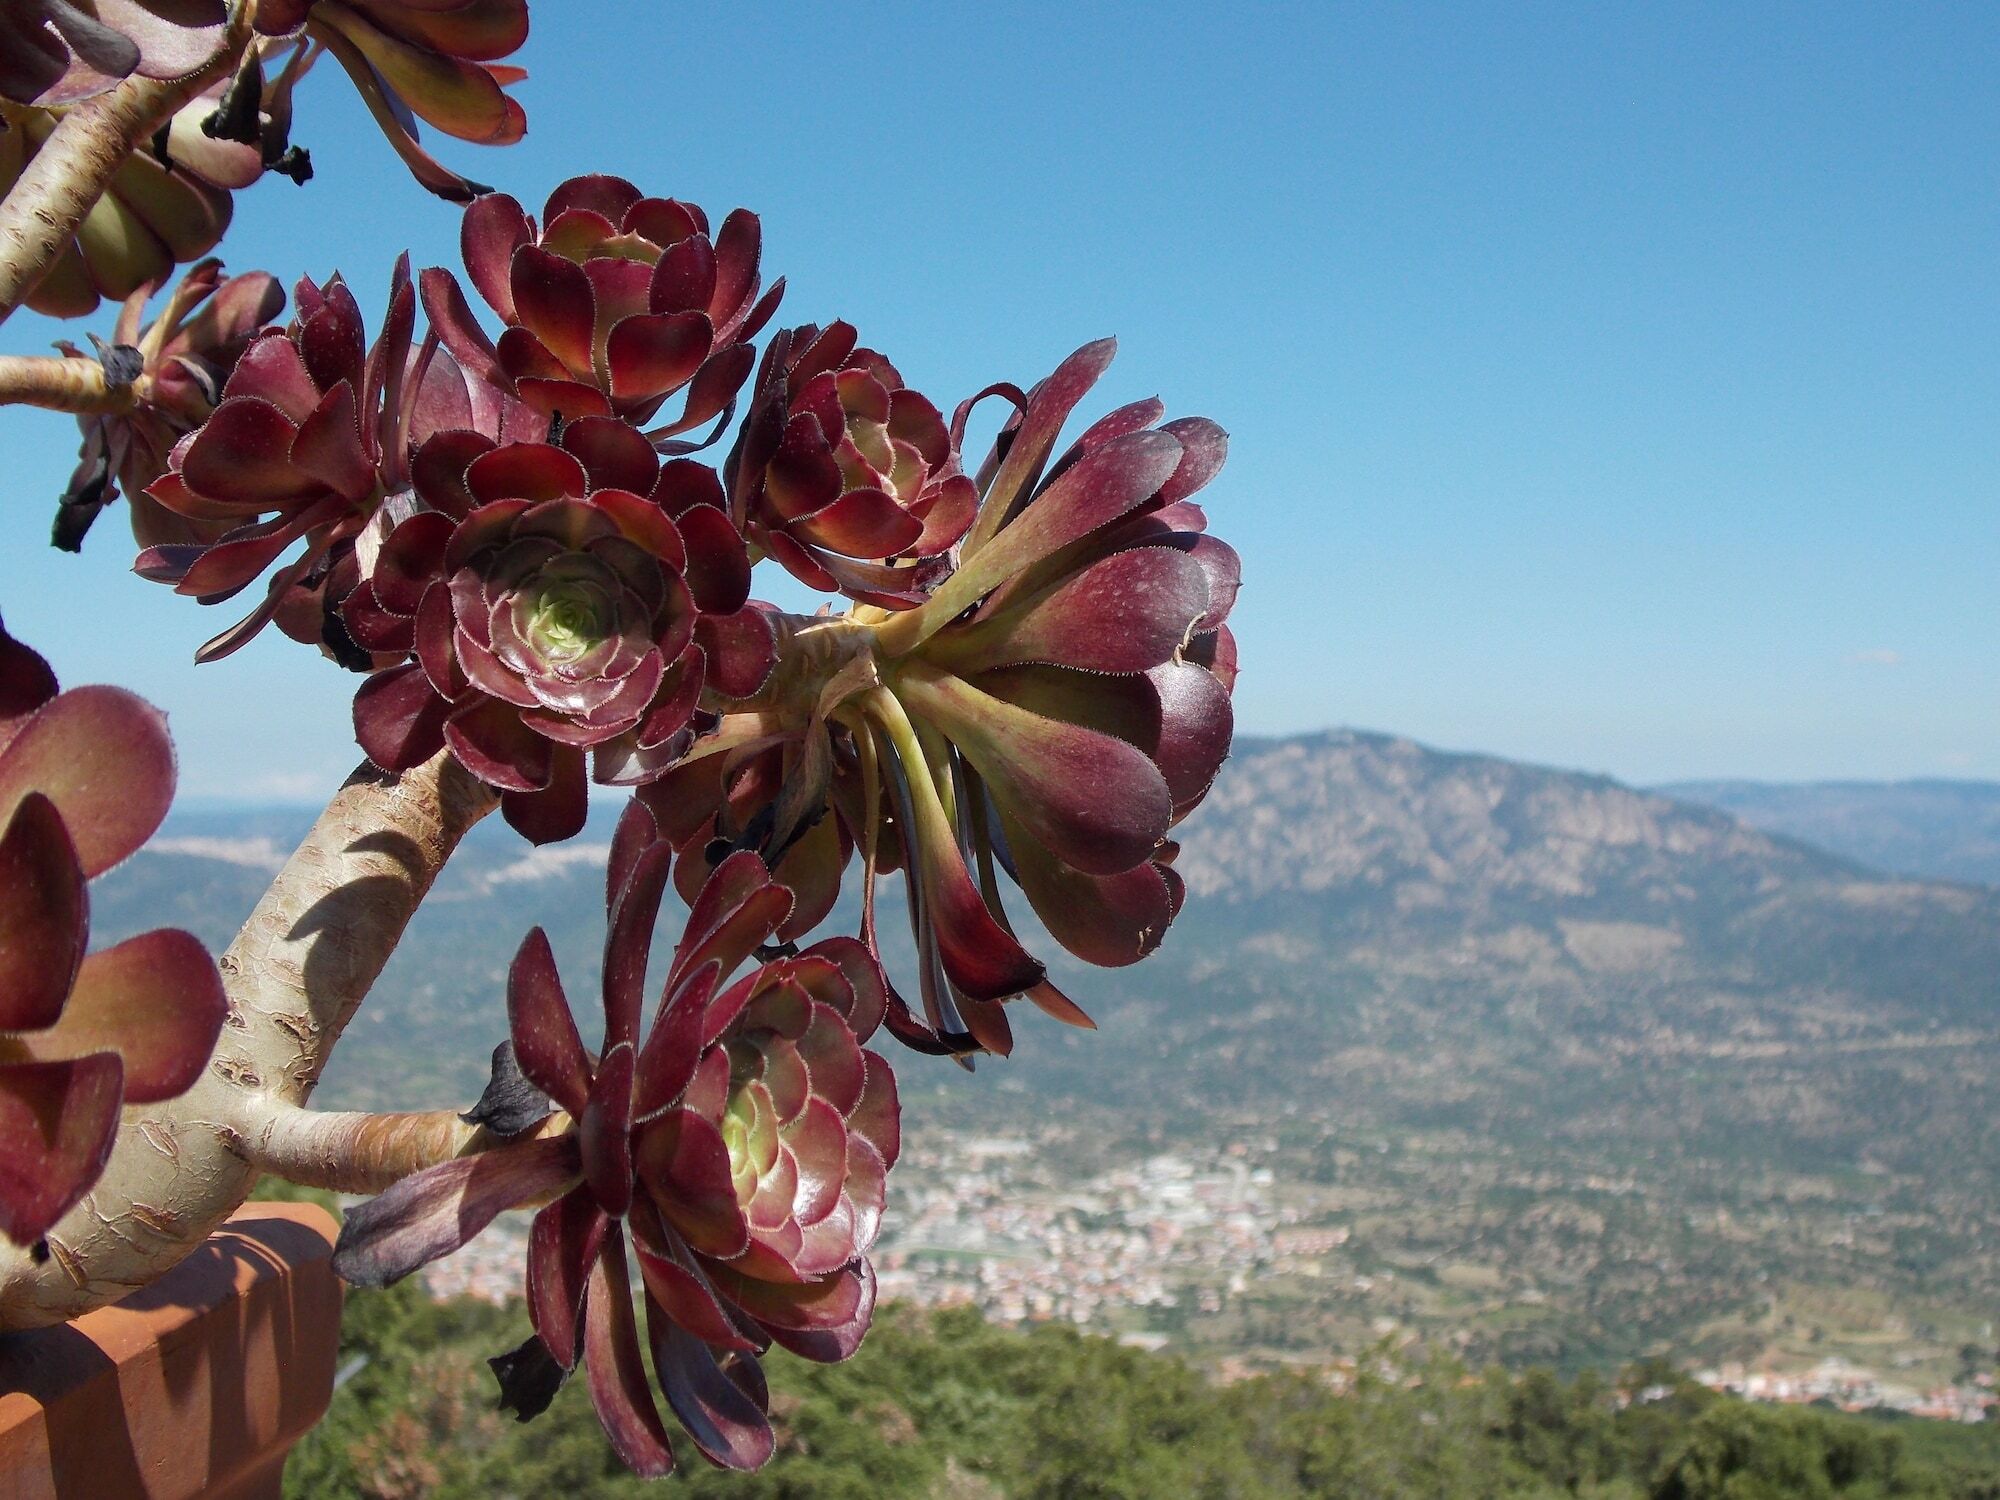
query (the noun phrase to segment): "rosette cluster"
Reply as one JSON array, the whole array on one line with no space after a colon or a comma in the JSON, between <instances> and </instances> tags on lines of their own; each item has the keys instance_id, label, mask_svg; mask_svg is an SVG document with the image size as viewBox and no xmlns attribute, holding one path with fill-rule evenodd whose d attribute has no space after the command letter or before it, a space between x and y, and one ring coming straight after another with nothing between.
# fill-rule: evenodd
<instances>
[{"instance_id":1,"label":"rosette cluster","mask_svg":"<svg viewBox=\"0 0 2000 1500\"><path fill-rule=\"evenodd\" d=\"M766 350L749 415L729 464L733 512L750 540L808 586L894 609L920 603L923 584L949 566L938 561L970 528L978 502L977 488L960 470L956 443L936 405L906 385L894 365L873 350L859 347L855 328L837 321L823 330L810 325L777 333Z\"/></svg>"},{"instance_id":2,"label":"rosette cluster","mask_svg":"<svg viewBox=\"0 0 2000 1500\"><path fill-rule=\"evenodd\" d=\"M530 1232L526 1291L536 1337L494 1363L506 1403L528 1418L581 1363L601 1422L623 1461L644 1475L665 1474L675 1461L646 1370L630 1275L636 1261L653 1370L660 1393L700 1453L719 1466L756 1468L774 1448L759 1358L773 1343L811 1360L844 1360L858 1345L872 1317L876 1282L864 1256L875 1239L900 1138L895 1081L885 1060L864 1047L886 1011L886 983L862 944L838 937L731 977L784 923L793 897L751 852L721 862L697 897L647 1025L642 1026L648 950L672 855L637 803L621 823L607 874L608 933L603 966L604 1042L594 1055L583 1044L545 936L537 928L523 944L508 978L509 1040L518 1069L568 1120L529 1126L507 1144L414 1175L347 1216L334 1264L347 1279L371 1285L392 1281L462 1244L506 1207L545 1199Z\"/></svg>"},{"instance_id":3,"label":"rosette cluster","mask_svg":"<svg viewBox=\"0 0 2000 1500\"><path fill-rule=\"evenodd\" d=\"M45 660L0 629L0 1235L30 1246L43 1238L89 1190L109 1160L123 1106L168 1100L190 1088L206 1065L224 1020L226 1003L218 970L199 941L186 932L161 928L90 954L88 880L122 862L151 836L171 803L176 769L163 715L123 689L93 685L61 692Z\"/></svg>"},{"instance_id":4,"label":"rosette cluster","mask_svg":"<svg viewBox=\"0 0 2000 1500\"><path fill-rule=\"evenodd\" d=\"M475 289L506 325L497 343L489 339L447 277L426 291L433 319L458 358L542 411L563 419L613 415L640 425L650 421L669 398L685 390L678 414L649 435L659 441L689 431L727 412L755 362L750 341L773 313L782 295L782 282L760 296L761 227L757 216L739 208L711 235L707 215L693 204L645 195L624 178L591 174L567 180L548 197L540 224L504 193L482 197L467 210L462 235L465 266Z\"/></svg>"},{"instance_id":5,"label":"rosette cluster","mask_svg":"<svg viewBox=\"0 0 2000 1500\"><path fill-rule=\"evenodd\" d=\"M608 856L603 1043L586 1048L540 931L523 944L508 981L510 1042L473 1120L501 1141L410 1177L349 1217L337 1263L350 1280L384 1283L456 1248L505 1208L536 1205L526 1288L537 1337L496 1362L508 1404L530 1415L580 1363L618 1453L645 1474L670 1468L673 1454L644 1366L700 1452L721 1465L756 1467L773 1449L759 1356L774 1344L818 1360L851 1354L874 1308L868 1263L898 1142L894 1080L866 1045L880 1029L917 1050L960 1058L1013 1049L1007 1002L1022 997L1071 1025L1092 1025L1017 932L1005 886L1069 955L1094 966L1128 966L1155 952L1183 905L1174 829L1206 796L1231 745L1239 562L1194 500L1225 462L1223 430L1147 399L1111 410L1062 447L1063 429L1112 361L1111 340L1085 345L1031 390L996 382L945 414L842 321L776 333L759 367L752 346L783 288L761 289L759 221L739 209L713 233L699 208L595 175L558 186L537 221L501 194L476 199L462 224L466 274L501 327L491 335L451 271L398 269L375 341L343 282L300 282L288 326L258 330L271 289L198 270L135 348L152 402L96 428L96 483L130 473L179 431L146 495L181 532L141 553L139 571L213 603L270 574L263 603L199 654L225 655L268 621L367 675L353 701L356 737L374 765L397 774L446 753L496 793L506 821L538 845L582 830L592 783L635 790ZM505 36L506 3L296 5L299 48L361 46L386 89L397 76L353 29L403 11L414 36ZM878 885L900 872L917 962L905 995L883 973ZM767 558L852 607L793 616L751 599L753 564ZM692 908L647 1027L642 1000L652 928L669 882ZM990 398L1010 406L990 455L969 473L960 453L973 408ZM856 862L862 879L858 935L815 939ZM722 437L754 365L756 386L720 474L695 455Z\"/></svg>"},{"instance_id":6,"label":"rosette cluster","mask_svg":"<svg viewBox=\"0 0 2000 1500\"><path fill-rule=\"evenodd\" d=\"M567 837L581 829L586 813L586 753L599 783L630 786L661 776L687 751L704 687L752 691L770 670L772 636L763 613L745 609L750 572L744 545L724 514L714 473L685 458L663 464L638 431L614 418L585 418L567 425L559 443L494 443L475 432L446 432L418 450L414 463L419 510L390 532L366 577L342 606L347 632L363 649L410 658L371 679L355 697L356 735L372 760L387 770L406 770L446 747L477 777L500 790L508 822L538 843Z\"/></svg>"},{"instance_id":7,"label":"rosette cluster","mask_svg":"<svg viewBox=\"0 0 2000 1500\"><path fill-rule=\"evenodd\" d=\"M979 508L944 575L902 606L806 624L788 643L800 652L850 658L813 703L726 714L692 761L643 793L682 851L684 889L717 848L762 847L803 891L826 892L824 916L852 849L862 853L864 940L877 949L876 876L902 869L917 957L917 1004L892 991L887 1026L924 1051L1007 1053L1013 1040L1001 1003L1023 994L1066 1022L1090 1024L1014 933L1000 883L1010 878L1049 933L1074 956L1101 967L1133 964L1156 949L1183 901L1171 831L1203 799L1231 744L1235 648L1226 623L1238 589L1240 563L1191 499L1220 469L1227 447L1222 429L1202 417L1168 420L1159 401L1136 402L1105 415L1055 458L1060 429L1112 359L1110 340L1085 346L1029 394L993 387L1017 408L977 476Z\"/></svg>"}]
</instances>

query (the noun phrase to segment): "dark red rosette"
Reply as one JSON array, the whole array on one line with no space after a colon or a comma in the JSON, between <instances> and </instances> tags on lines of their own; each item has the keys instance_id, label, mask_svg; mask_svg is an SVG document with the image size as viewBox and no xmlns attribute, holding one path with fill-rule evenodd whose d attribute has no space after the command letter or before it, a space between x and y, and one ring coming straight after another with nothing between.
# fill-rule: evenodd
<instances>
[{"instance_id":1,"label":"dark red rosette","mask_svg":"<svg viewBox=\"0 0 2000 1500\"><path fill-rule=\"evenodd\" d=\"M168 511L220 536L212 542L155 546L139 554L134 570L209 605L233 598L299 543L304 549L271 574L263 601L243 620L201 647L197 660L213 660L238 648L284 610L289 631L317 639L323 618L318 600L336 574L353 582L352 548L391 498L410 489L410 451L435 433L471 427L499 436L539 434L540 420L501 393L468 379L431 338L413 352L415 297L405 257L396 268L383 330L369 347L358 303L338 275L321 286L303 278L294 290L295 314L287 328L266 330L243 351L211 416L172 449L168 471L145 492Z\"/></svg>"},{"instance_id":2,"label":"dark red rosette","mask_svg":"<svg viewBox=\"0 0 2000 1500\"><path fill-rule=\"evenodd\" d=\"M123 1105L157 1102L181 1094L196 1081L213 1050L227 1008L219 973L200 941L183 931L162 928L88 955L88 880L120 863L152 836L172 799L176 768L163 714L122 689L93 685L62 692L44 659L0 628L0 1234L25 1245L40 1240L98 1179L111 1153Z\"/></svg>"},{"instance_id":3,"label":"dark red rosette","mask_svg":"<svg viewBox=\"0 0 2000 1500\"><path fill-rule=\"evenodd\" d=\"M133 401L127 410L79 417L84 439L78 465L60 502L56 543L75 551L96 515L123 494L129 503L133 533L142 546L213 541L229 526L227 522L197 522L164 509L143 492L166 470L174 443L211 416L226 380L252 339L282 310L286 298L275 279L263 271L225 278L220 262L210 259L188 269L153 322L140 325L152 285L129 296L114 327L106 368L125 358L131 363L118 371L133 387ZM68 344L58 346L71 357L90 357Z\"/></svg>"},{"instance_id":4,"label":"dark red rosette","mask_svg":"<svg viewBox=\"0 0 2000 1500\"><path fill-rule=\"evenodd\" d=\"M993 1002L1021 992L1070 1022L1085 1022L1011 933L997 875L1011 876L1051 934L1075 956L1105 967L1132 964L1156 949L1184 897L1168 832L1204 798L1230 748L1235 651L1225 623L1241 577L1236 553L1206 533L1205 515L1189 499L1220 470L1228 445L1221 429L1203 417L1168 420L1156 399L1130 404L1093 423L1053 465L1048 462L1064 420L1110 362L1115 346L1109 339L1081 349L1024 399L980 473L981 509L952 573L919 608L888 618L876 632L884 689L863 703L913 876L928 1028L941 1037L960 1031L991 1051L1010 1044L1004 1018Z\"/></svg>"},{"instance_id":5,"label":"dark red rosette","mask_svg":"<svg viewBox=\"0 0 2000 1500\"><path fill-rule=\"evenodd\" d=\"M662 464L638 431L614 418L569 423L560 442L501 444L468 432L443 433L415 455L417 495L427 507L396 527L342 612L350 636L365 650L409 655L403 663L371 678L355 697L356 736L371 759L388 771L407 769L447 746L468 770L502 792L507 821L538 844L571 836L586 814L585 752L601 784L636 785L663 774L687 748L702 691L753 692L771 669L771 633L760 612L745 609L750 575L744 545L722 510L720 485L711 471L686 458Z\"/></svg>"},{"instance_id":6,"label":"dark red rosette","mask_svg":"<svg viewBox=\"0 0 2000 1500\"><path fill-rule=\"evenodd\" d=\"M642 806L632 805L614 841L607 881L609 924L603 968L604 1046L594 1057L583 1045L544 933L532 931L515 960L507 986L512 1050L521 1072L576 1124L558 1135L544 1126L490 1152L420 1172L348 1215L334 1262L341 1275L364 1285L385 1284L460 1246L507 1206L558 1195L537 1213L530 1236L526 1291L537 1338L495 1362L506 1403L532 1416L580 1361L602 1424L623 1461L644 1475L669 1472L674 1458L646 1373L630 1272L636 1258L659 1391L701 1453L719 1466L755 1469L774 1451L759 1357L773 1342L809 1360L838 1361L855 1352L872 1318L876 1281L865 1257L877 1234L901 1134L895 1083L886 1061L863 1047L883 1017L887 986L862 944L839 937L729 979L785 922L794 901L753 853L723 861L696 898L648 1028L642 1025L648 946L673 857Z\"/></svg>"},{"instance_id":7,"label":"dark red rosette","mask_svg":"<svg viewBox=\"0 0 2000 1500\"><path fill-rule=\"evenodd\" d=\"M810 586L892 609L921 603L928 583L949 569L941 559L971 526L980 499L973 482L960 471L956 441L935 404L904 384L894 365L873 350L858 347L854 327L839 321L822 330L810 325L778 333L766 350L750 412L728 465L733 513L750 540Z\"/></svg>"},{"instance_id":8,"label":"dark red rosette","mask_svg":"<svg viewBox=\"0 0 2000 1500\"><path fill-rule=\"evenodd\" d=\"M563 420L613 414L635 423L649 422L668 398L685 389L680 414L648 435L663 442L727 413L754 362L750 341L774 312L782 293L782 281L759 298L761 231L756 215L735 209L712 237L704 211L679 200L648 197L624 179L593 174L566 180L548 198L540 227L509 195L489 194L467 208L462 233L465 267L476 290L507 325L496 345L476 323L455 280L441 269L424 273L425 300L433 322L464 366L513 389L528 403Z\"/></svg>"}]
</instances>

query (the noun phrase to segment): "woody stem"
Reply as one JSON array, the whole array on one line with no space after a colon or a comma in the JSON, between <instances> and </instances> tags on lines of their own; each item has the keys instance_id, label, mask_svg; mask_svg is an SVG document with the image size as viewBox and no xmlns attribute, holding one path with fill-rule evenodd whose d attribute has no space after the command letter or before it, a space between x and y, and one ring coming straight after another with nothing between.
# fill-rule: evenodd
<instances>
[{"instance_id":1,"label":"woody stem","mask_svg":"<svg viewBox=\"0 0 2000 1500\"><path fill-rule=\"evenodd\" d=\"M99 361L86 358L0 355L0 405L20 404L76 414L114 414L129 411L145 394L139 381L113 385Z\"/></svg>"},{"instance_id":2,"label":"woody stem","mask_svg":"<svg viewBox=\"0 0 2000 1500\"><path fill-rule=\"evenodd\" d=\"M158 80L135 76L67 111L0 203L0 321L4 321L47 274L137 143L146 139L172 113L233 68L250 36L251 5L235 5L221 47L200 70L177 80Z\"/></svg>"}]
</instances>

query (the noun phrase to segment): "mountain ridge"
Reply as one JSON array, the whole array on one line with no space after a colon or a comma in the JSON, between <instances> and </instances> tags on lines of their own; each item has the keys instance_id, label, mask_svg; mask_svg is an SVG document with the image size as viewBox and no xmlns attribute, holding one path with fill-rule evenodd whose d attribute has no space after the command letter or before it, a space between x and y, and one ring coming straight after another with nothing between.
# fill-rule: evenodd
<instances>
[{"instance_id":1,"label":"mountain ridge","mask_svg":"<svg viewBox=\"0 0 2000 1500\"><path fill-rule=\"evenodd\" d=\"M1884 782L1841 780L1773 784L1745 779L1675 782L1654 789L1666 795L1718 808L1765 831L1785 834L1835 851L1881 871L1905 876L2000 886L2000 783L1950 778L1919 778Z\"/></svg>"},{"instance_id":2,"label":"mountain ridge","mask_svg":"<svg viewBox=\"0 0 2000 1500\"><path fill-rule=\"evenodd\" d=\"M1189 1142L1267 1142L1280 1177L1350 1232L1351 1280L1262 1315L1263 1338L1355 1338L1382 1312L1380 1270L1393 1270L1397 1313L1506 1360L1621 1359L1669 1348L1735 1359L1828 1319L1874 1338L1873 1296L1907 1327L1976 1328L2000 1291L2000 890L1880 876L1849 859L1610 778L1430 749L1396 736L1349 730L1241 741L1207 801L1177 832L1192 898L1152 959L1129 969L1088 969L1037 934L1024 901L1009 905L1031 947L1101 1028L1085 1033L1016 1006L1017 1049L966 1074L941 1059L899 1054L894 1065L917 1132L940 1126L970 1139L1015 1135L1028 1115L1086 1133L1110 1157L1139 1158ZM335 1108L428 1108L475 1098L505 1027L505 970L530 926L546 928L580 1017L591 1017L603 936L602 859L614 807L599 807L579 841L535 852L493 819L466 839L343 1040L314 1102ZM187 810L160 842L92 886L97 941L171 921L221 947L312 813ZM1489 1287L1475 1317L1437 1267ZM858 900L850 887L825 930L855 930ZM891 972L909 974L908 953L889 948Z\"/></svg>"}]
</instances>

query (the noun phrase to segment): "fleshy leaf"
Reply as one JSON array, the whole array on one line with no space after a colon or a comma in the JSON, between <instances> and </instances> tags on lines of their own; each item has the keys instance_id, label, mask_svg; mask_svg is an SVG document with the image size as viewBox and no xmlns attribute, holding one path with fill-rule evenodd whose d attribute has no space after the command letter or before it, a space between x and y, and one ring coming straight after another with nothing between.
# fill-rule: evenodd
<instances>
[{"instance_id":1,"label":"fleshy leaf","mask_svg":"<svg viewBox=\"0 0 2000 1500\"><path fill-rule=\"evenodd\" d=\"M1139 547L1113 554L1031 600L964 628L942 631L926 646L925 657L964 675L1017 663L1049 663L1104 673L1137 673L1169 661L1209 606L1205 571L1189 556L1167 547Z\"/></svg>"},{"instance_id":2,"label":"fleshy leaf","mask_svg":"<svg viewBox=\"0 0 2000 1500\"><path fill-rule=\"evenodd\" d=\"M1161 772L1140 748L1114 735L1038 715L942 673L911 670L899 686L913 709L948 735L977 770L997 803L1065 862L1091 874L1115 874L1143 862L1166 834L1173 804Z\"/></svg>"},{"instance_id":3,"label":"fleshy leaf","mask_svg":"<svg viewBox=\"0 0 2000 1500\"><path fill-rule=\"evenodd\" d=\"M0 1031L34 1030L56 1024L76 976L88 941L88 897L84 875L60 815L45 795L31 791L19 804L0 839Z\"/></svg>"},{"instance_id":4,"label":"fleshy leaf","mask_svg":"<svg viewBox=\"0 0 2000 1500\"><path fill-rule=\"evenodd\" d=\"M622 1233L614 1224L591 1272L585 1323L585 1352L588 1382L595 1410L619 1457L640 1477L657 1477L673 1471L674 1461L668 1438L651 1395L638 1335Z\"/></svg>"},{"instance_id":5,"label":"fleshy leaf","mask_svg":"<svg viewBox=\"0 0 2000 1500\"><path fill-rule=\"evenodd\" d=\"M585 1178L600 1205L610 1214L622 1217L632 1202L633 1176L631 1131L635 1053L631 1042L622 1040L609 1047L600 1059L588 1102L579 1121L577 1139Z\"/></svg>"},{"instance_id":6,"label":"fleshy leaf","mask_svg":"<svg viewBox=\"0 0 2000 1500\"><path fill-rule=\"evenodd\" d=\"M116 1055L105 1053L69 1061L0 1064L0 1233L20 1244L32 1244L48 1232L101 1175L116 1138L122 1089L122 1066Z\"/></svg>"},{"instance_id":7,"label":"fleshy leaf","mask_svg":"<svg viewBox=\"0 0 2000 1500\"><path fill-rule=\"evenodd\" d=\"M462 1246L503 1211L558 1190L577 1177L579 1169L576 1141L568 1136L511 1143L488 1152L455 1159L404 1178L381 1195L347 1212L333 1258L334 1270L352 1284L384 1287Z\"/></svg>"},{"instance_id":8,"label":"fleshy leaf","mask_svg":"<svg viewBox=\"0 0 2000 1500\"><path fill-rule=\"evenodd\" d=\"M708 1120L685 1107L666 1112L639 1130L635 1154L636 1171L663 1216L702 1254L726 1258L742 1253L749 1239L732 1181L729 1151L719 1130Z\"/></svg>"},{"instance_id":9,"label":"fleshy leaf","mask_svg":"<svg viewBox=\"0 0 2000 1500\"><path fill-rule=\"evenodd\" d=\"M91 685L64 692L35 712L0 754L0 827L11 819L22 798L32 790L45 794L60 814L85 875L94 878L127 858L156 831L171 801L175 783L175 763L164 715L135 695L115 687Z\"/></svg>"},{"instance_id":10,"label":"fleshy leaf","mask_svg":"<svg viewBox=\"0 0 2000 1500\"><path fill-rule=\"evenodd\" d=\"M565 1370L572 1369L581 1350L585 1293L610 1221L586 1190L572 1190L536 1212L530 1231L528 1250L530 1270L527 1280L532 1321L545 1347Z\"/></svg>"},{"instance_id":11,"label":"fleshy leaf","mask_svg":"<svg viewBox=\"0 0 2000 1500\"><path fill-rule=\"evenodd\" d=\"M525 1076L571 1116L581 1116L590 1093L590 1067L544 930L536 926L523 941L509 971L507 998L510 1032L515 1056Z\"/></svg>"},{"instance_id":12,"label":"fleshy leaf","mask_svg":"<svg viewBox=\"0 0 2000 1500\"><path fill-rule=\"evenodd\" d=\"M647 1318L655 1370L669 1405L703 1455L719 1466L739 1471L756 1470L771 1458L775 1448L775 1437L763 1409L724 1373L708 1346L682 1328L652 1300L649 1292Z\"/></svg>"},{"instance_id":13,"label":"fleshy leaf","mask_svg":"<svg viewBox=\"0 0 2000 1500\"><path fill-rule=\"evenodd\" d=\"M124 1095L128 1103L151 1103L181 1095L198 1079L212 1052L228 1008L221 978L207 950L189 933L165 928L136 936L84 959L63 1015L52 1028L15 1039L26 1054L40 1059L75 1058L98 1052L114 1052L124 1059Z\"/></svg>"}]
</instances>

